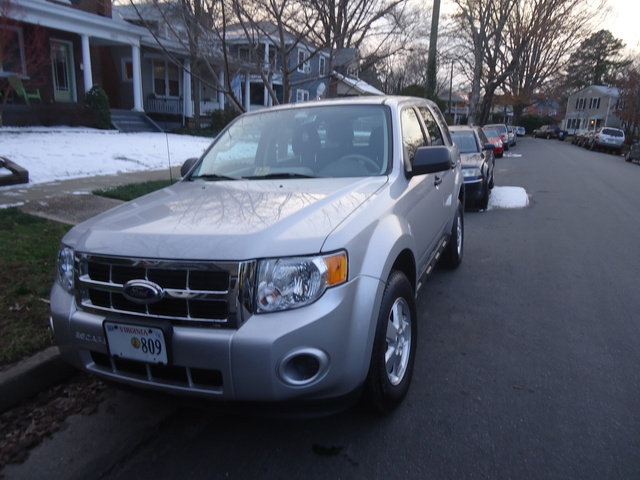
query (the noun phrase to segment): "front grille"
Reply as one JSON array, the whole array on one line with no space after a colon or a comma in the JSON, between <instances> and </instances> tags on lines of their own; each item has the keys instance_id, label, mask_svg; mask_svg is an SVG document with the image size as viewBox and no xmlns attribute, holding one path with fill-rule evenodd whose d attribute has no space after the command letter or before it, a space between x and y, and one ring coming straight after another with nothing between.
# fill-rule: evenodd
<instances>
[{"instance_id":1,"label":"front grille","mask_svg":"<svg viewBox=\"0 0 640 480\"><path fill-rule=\"evenodd\" d=\"M117 258L77 254L76 261L78 303L85 310L166 319L175 325L182 325L235 328L239 327L246 313L254 311L251 304L255 262L192 262L130 258ZM163 297L155 303L143 304L132 301L123 294L125 283L135 280L150 281L162 288Z\"/></svg>"},{"instance_id":2,"label":"front grille","mask_svg":"<svg viewBox=\"0 0 640 480\"><path fill-rule=\"evenodd\" d=\"M91 352L91 358L94 364L88 369L100 373L115 374L122 377L154 383L200 390L209 390L220 393L222 392L223 382L222 373L218 370L204 369L178 366L156 365L113 357L101 353Z\"/></svg>"}]
</instances>

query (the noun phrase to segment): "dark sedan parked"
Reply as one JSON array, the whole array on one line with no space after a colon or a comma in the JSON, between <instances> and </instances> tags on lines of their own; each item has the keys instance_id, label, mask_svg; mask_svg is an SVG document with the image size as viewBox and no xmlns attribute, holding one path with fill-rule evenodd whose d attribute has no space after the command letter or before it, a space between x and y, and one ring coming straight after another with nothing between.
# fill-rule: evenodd
<instances>
[{"instance_id":1,"label":"dark sedan parked","mask_svg":"<svg viewBox=\"0 0 640 480\"><path fill-rule=\"evenodd\" d=\"M454 142L458 147L461 157L466 196L466 206L474 206L481 209L487 209L490 191L494 185L494 169L495 163L494 144L489 141L482 128L478 126L451 126L449 128Z\"/></svg>"},{"instance_id":2,"label":"dark sedan parked","mask_svg":"<svg viewBox=\"0 0 640 480\"><path fill-rule=\"evenodd\" d=\"M566 136L566 132L562 130L557 126L553 125L546 125L534 130L532 136L535 138L544 138L549 139L553 138L555 139L564 140Z\"/></svg>"}]
</instances>

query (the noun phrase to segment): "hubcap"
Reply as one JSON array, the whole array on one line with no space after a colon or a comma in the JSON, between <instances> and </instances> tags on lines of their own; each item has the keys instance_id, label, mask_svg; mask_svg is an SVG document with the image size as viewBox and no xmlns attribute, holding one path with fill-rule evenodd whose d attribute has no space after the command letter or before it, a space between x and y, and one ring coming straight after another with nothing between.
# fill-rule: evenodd
<instances>
[{"instance_id":1,"label":"hubcap","mask_svg":"<svg viewBox=\"0 0 640 480\"><path fill-rule=\"evenodd\" d=\"M463 235L462 221L460 217L458 216L456 220L456 241L457 245L456 246L458 255L460 255L462 251Z\"/></svg>"},{"instance_id":2,"label":"hubcap","mask_svg":"<svg viewBox=\"0 0 640 480\"><path fill-rule=\"evenodd\" d=\"M403 379L408 366L411 347L411 314L407 303L404 298L397 298L394 303L389 314L386 336L387 348L385 355L386 372L389 380L392 385L397 386Z\"/></svg>"}]
</instances>

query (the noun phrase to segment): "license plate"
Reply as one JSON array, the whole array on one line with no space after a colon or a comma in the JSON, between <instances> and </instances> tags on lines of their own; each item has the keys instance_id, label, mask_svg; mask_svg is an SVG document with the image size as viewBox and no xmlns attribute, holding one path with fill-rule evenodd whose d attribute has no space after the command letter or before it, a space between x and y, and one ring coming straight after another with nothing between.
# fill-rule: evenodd
<instances>
[{"instance_id":1,"label":"license plate","mask_svg":"<svg viewBox=\"0 0 640 480\"><path fill-rule=\"evenodd\" d=\"M135 360L151 363L168 364L166 344L163 331L158 328L108 322L105 322L104 327L110 354L124 359Z\"/></svg>"}]
</instances>

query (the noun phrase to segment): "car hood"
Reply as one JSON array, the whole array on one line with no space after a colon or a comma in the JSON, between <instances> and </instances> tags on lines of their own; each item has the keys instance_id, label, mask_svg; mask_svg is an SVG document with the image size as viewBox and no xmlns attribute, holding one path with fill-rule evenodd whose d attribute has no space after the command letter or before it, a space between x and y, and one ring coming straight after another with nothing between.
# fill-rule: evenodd
<instances>
[{"instance_id":1,"label":"car hood","mask_svg":"<svg viewBox=\"0 0 640 480\"><path fill-rule=\"evenodd\" d=\"M306 254L320 252L327 236L342 222L360 208L389 181L387 176L369 178L258 180L246 181L182 182L122 205L78 225L65 236L63 242L81 252L104 255L173 259L196 259L239 260L273 256Z\"/></svg>"},{"instance_id":2,"label":"car hood","mask_svg":"<svg viewBox=\"0 0 640 480\"><path fill-rule=\"evenodd\" d=\"M475 152L477 153L467 153L461 154L462 167L464 168L477 167L481 167L484 161L483 153Z\"/></svg>"}]
</instances>

